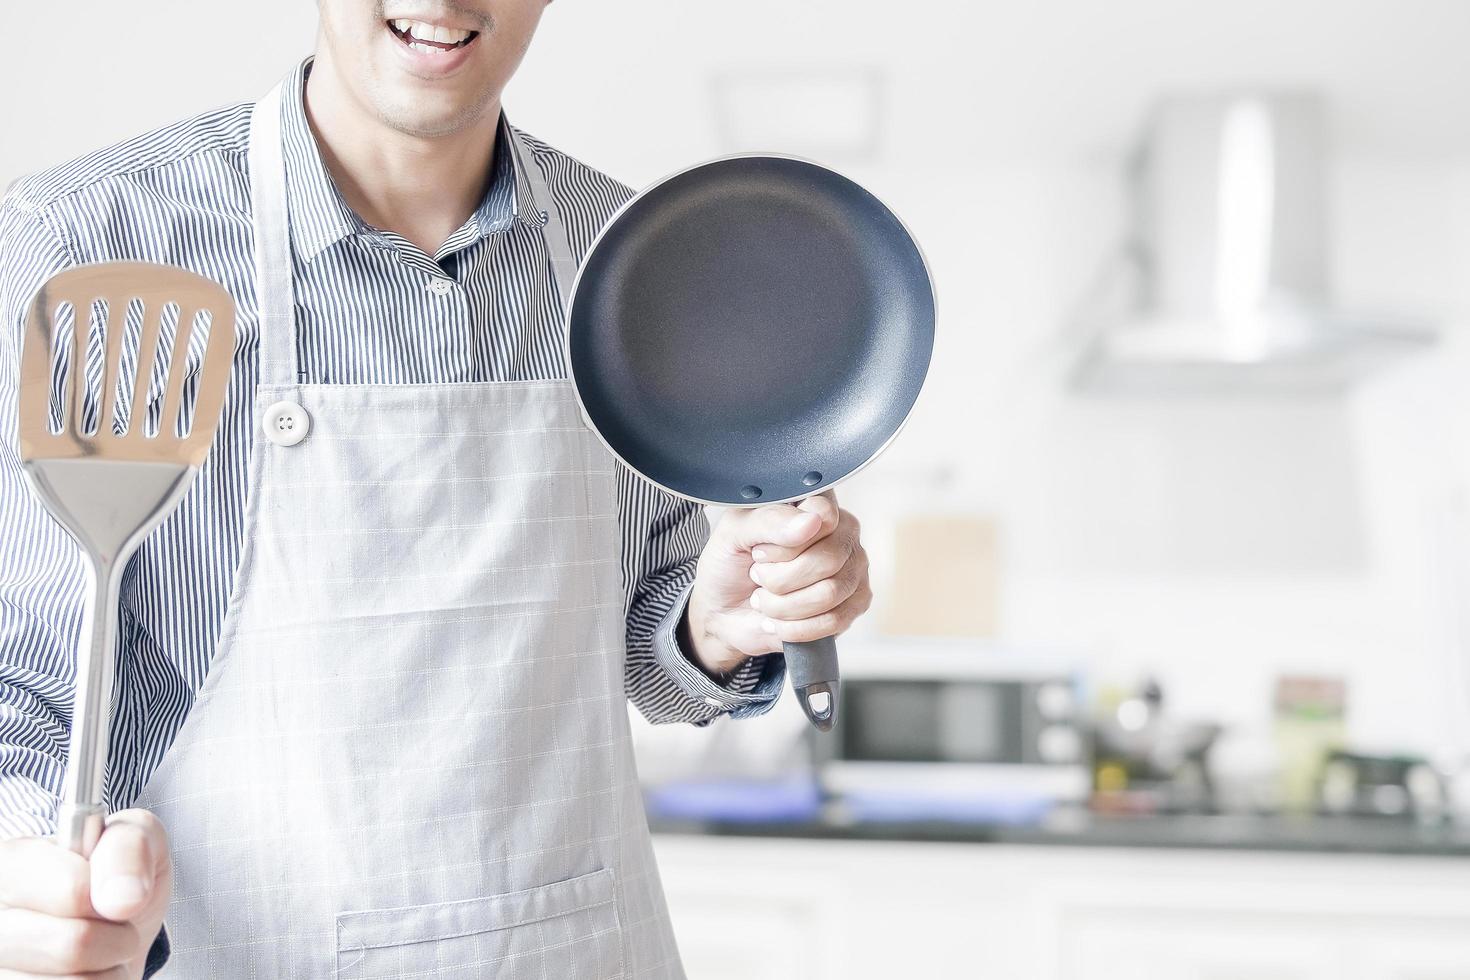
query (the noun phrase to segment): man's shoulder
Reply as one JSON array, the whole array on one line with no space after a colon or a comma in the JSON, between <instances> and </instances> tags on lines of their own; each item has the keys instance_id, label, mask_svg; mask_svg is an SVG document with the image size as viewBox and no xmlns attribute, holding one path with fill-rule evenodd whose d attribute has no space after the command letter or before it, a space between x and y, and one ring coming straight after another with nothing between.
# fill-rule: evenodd
<instances>
[{"instance_id":1,"label":"man's shoulder","mask_svg":"<svg viewBox=\"0 0 1470 980\"><path fill-rule=\"evenodd\" d=\"M247 144L251 103L243 102L208 110L147 131L14 180L4 191L5 204L27 211L46 212L93 191L106 194L152 183L154 192L163 187L190 196L194 186L217 180L217 168L223 156L225 165L243 168L243 154Z\"/></svg>"}]
</instances>

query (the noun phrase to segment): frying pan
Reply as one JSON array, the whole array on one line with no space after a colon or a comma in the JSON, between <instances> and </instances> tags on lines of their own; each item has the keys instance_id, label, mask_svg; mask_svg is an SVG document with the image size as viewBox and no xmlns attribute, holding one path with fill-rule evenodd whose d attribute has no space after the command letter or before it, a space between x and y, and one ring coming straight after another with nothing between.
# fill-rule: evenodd
<instances>
[{"instance_id":1,"label":"frying pan","mask_svg":"<svg viewBox=\"0 0 1470 980\"><path fill-rule=\"evenodd\" d=\"M929 270L914 239L893 212L856 182L818 163L784 154L735 154L701 163L661 179L626 202L606 223L580 263L567 308L566 351L569 374L586 422L614 455L635 472L668 492L706 505L753 506L800 500L837 484L870 463L895 438L917 399L930 363L935 327L935 297ZM791 684L804 713L818 730L830 731L838 711L839 675L834 636L783 646Z\"/></svg>"}]
</instances>

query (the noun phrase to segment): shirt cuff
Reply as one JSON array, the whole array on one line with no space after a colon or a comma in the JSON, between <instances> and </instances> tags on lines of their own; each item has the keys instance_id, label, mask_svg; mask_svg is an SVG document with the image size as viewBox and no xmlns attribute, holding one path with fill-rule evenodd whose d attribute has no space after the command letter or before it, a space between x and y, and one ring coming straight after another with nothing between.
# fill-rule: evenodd
<instances>
[{"instance_id":1,"label":"shirt cuff","mask_svg":"<svg viewBox=\"0 0 1470 980\"><path fill-rule=\"evenodd\" d=\"M682 590L655 629L653 640L653 652L657 662L684 692L704 704L721 710L738 719L760 715L771 709L780 696L785 674L784 653L775 653L748 658L723 684L706 674L678 642L678 626L685 615L689 597L693 587L692 583Z\"/></svg>"}]
</instances>

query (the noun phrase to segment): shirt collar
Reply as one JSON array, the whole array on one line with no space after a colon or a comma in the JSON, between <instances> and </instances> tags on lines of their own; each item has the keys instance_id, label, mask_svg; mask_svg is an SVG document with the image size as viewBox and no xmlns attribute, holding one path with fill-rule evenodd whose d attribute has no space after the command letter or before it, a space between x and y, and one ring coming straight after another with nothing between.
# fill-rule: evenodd
<instances>
[{"instance_id":1,"label":"shirt collar","mask_svg":"<svg viewBox=\"0 0 1470 980\"><path fill-rule=\"evenodd\" d=\"M299 63L287 84L283 103L282 134L293 244L302 259L309 262L334 243L354 234L384 243L383 236L352 210L342 197L325 166L304 112L304 86L313 58L308 56ZM463 227L450 235L448 241L464 243L509 229L515 221L538 228L546 222L536 204L520 155L511 148L516 136L503 111L499 114L494 152L494 169L483 198Z\"/></svg>"}]
</instances>

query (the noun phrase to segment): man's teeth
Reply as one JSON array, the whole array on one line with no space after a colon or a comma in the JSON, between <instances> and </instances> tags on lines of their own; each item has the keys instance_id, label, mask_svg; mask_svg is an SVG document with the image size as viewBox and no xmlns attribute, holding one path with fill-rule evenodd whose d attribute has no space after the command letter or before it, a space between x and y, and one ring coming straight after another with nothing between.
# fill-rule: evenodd
<instances>
[{"instance_id":1,"label":"man's teeth","mask_svg":"<svg viewBox=\"0 0 1470 980\"><path fill-rule=\"evenodd\" d=\"M427 45L414 44L415 41L430 41L442 44L458 44L468 39L473 32L468 30L454 29L406 19L395 19L390 22L393 27L408 40L411 46L424 50L439 50Z\"/></svg>"}]
</instances>

